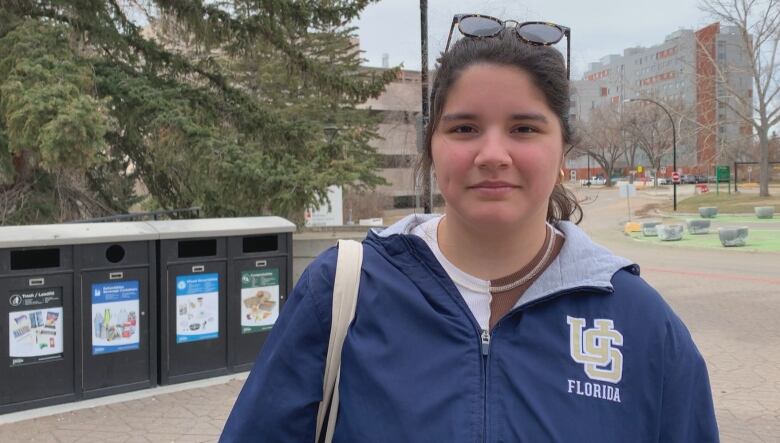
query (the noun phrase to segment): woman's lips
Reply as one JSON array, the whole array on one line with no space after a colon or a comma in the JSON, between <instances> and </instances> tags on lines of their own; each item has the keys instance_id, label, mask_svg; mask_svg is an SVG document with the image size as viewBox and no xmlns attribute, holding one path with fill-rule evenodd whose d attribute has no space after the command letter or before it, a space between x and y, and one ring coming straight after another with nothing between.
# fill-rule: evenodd
<instances>
[{"instance_id":1,"label":"woman's lips","mask_svg":"<svg viewBox=\"0 0 780 443\"><path fill-rule=\"evenodd\" d=\"M499 181L484 181L471 186L468 188L486 196L502 196L514 190L519 188L519 186L507 182Z\"/></svg>"}]
</instances>

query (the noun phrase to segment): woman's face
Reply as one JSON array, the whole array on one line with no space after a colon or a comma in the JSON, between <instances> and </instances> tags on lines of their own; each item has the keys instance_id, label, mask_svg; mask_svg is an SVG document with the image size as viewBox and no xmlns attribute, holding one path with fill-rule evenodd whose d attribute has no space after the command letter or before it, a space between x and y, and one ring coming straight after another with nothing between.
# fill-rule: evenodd
<instances>
[{"instance_id":1,"label":"woman's face","mask_svg":"<svg viewBox=\"0 0 780 443\"><path fill-rule=\"evenodd\" d=\"M542 92L534 86L529 75L518 68L489 64L478 64L465 69L450 89L438 126L432 137L432 156L438 186L447 204L447 215L469 225L498 228L543 223L546 217L549 198L560 173L563 154L563 136L559 120L547 105Z\"/></svg>"}]
</instances>

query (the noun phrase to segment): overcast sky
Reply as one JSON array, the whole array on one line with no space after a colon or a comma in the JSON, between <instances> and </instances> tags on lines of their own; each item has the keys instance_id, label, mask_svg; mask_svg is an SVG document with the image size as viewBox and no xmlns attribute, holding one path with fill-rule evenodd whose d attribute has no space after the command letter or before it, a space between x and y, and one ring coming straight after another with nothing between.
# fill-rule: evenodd
<instances>
[{"instance_id":1,"label":"overcast sky","mask_svg":"<svg viewBox=\"0 0 780 443\"><path fill-rule=\"evenodd\" d=\"M666 35L680 28L697 29L714 21L698 9L698 0L657 0L650 2L607 0L576 1L572 0L428 0L429 68L433 68L435 57L443 50L454 13L481 13L504 19L515 19L519 21L543 20L561 24L572 28L572 79L578 79L587 68L587 64L609 54L620 53L625 48L635 46L650 46L663 42ZM420 15L419 0L382 0L365 8L359 21L355 22L368 66L381 66L383 53L388 53L390 66L403 64L406 69L420 70ZM565 40L556 46L565 53Z\"/></svg>"}]
</instances>

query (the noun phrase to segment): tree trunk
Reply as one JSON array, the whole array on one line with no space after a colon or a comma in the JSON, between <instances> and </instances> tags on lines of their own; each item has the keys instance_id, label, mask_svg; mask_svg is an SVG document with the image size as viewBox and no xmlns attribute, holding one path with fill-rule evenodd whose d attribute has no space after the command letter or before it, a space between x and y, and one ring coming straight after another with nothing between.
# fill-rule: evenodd
<instances>
[{"instance_id":1,"label":"tree trunk","mask_svg":"<svg viewBox=\"0 0 780 443\"><path fill-rule=\"evenodd\" d=\"M769 129L763 125L759 133L759 169L760 167L759 180L760 190L759 195L762 197L769 197L769 142L768 135Z\"/></svg>"},{"instance_id":2,"label":"tree trunk","mask_svg":"<svg viewBox=\"0 0 780 443\"><path fill-rule=\"evenodd\" d=\"M33 169L30 160L32 156L32 152L28 149L24 149L19 152L13 154L12 161L14 169L14 177L12 187L16 184L27 181L32 175Z\"/></svg>"}]
</instances>

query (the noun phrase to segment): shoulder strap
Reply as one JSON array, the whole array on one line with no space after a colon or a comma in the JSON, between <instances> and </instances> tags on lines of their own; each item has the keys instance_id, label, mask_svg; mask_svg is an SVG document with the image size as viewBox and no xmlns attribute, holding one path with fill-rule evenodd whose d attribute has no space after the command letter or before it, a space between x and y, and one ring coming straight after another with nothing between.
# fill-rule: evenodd
<instances>
[{"instance_id":1,"label":"shoulder strap","mask_svg":"<svg viewBox=\"0 0 780 443\"><path fill-rule=\"evenodd\" d=\"M330 443L333 436L339 401L338 389L342 346L349 326L354 316L357 300L363 254L363 247L360 243L353 240L339 240L337 264L333 293L333 298L331 328L323 384L323 399L320 403L317 418L316 442L320 442L320 437L323 427L326 431L325 442ZM327 426L323 426L326 413L330 409Z\"/></svg>"}]
</instances>

